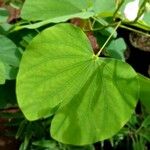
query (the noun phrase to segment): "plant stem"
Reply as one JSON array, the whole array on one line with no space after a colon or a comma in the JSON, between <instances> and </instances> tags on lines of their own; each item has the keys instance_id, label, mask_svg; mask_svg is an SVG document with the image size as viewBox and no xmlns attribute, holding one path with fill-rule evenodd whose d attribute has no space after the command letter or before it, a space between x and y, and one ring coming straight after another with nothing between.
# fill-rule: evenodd
<instances>
[{"instance_id":1,"label":"plant stem","mask_svg":"<svg viewBox=\"0 0 150 150\"><path fill-rule=\"evenodd\" d=\"M100 55L102 51L110 40L111 38L114 34L118 28L121 24L121 22L120 20L114 30L108 38L99 51L99 52L95 55L98 56Z\"/></svg>"},{"instance_id":2,"label":"plant stem","mask_svg":"<svg viewBox=\"0 0 150 150\"><path fill-rule=\"evenodd\" d=\"M139 9L138 14L134 21L132 22L135 23L136 23L139 19L144 13L145 9L145 6L148 1L146 0L144 0Z\"/></svg>"},{"instance_id":3,"label":"plant stem","mask_svg":"<svg viewBox=\"0 0 150 150\"><path fill-rule=\"evenodd\" d=\"M113 15L113 20L115 20L116 15L118 11L119 11L125 0L121 0L121 1L115 3L119 3L116 5L118 5L116 10Z\"/></svg>"},{"instance_id":4,"label":"plant stem","mask_svg":"<svg viewBox=\"0 0 150 150\"><path fill-rule=\"evenodd\" d=\"M132 28L128 27L124 25L120 25L120 27L134 32L141 34L145 36L150 37L150 34L146 33L143 32Z\"/></svg>"}]
</instances>

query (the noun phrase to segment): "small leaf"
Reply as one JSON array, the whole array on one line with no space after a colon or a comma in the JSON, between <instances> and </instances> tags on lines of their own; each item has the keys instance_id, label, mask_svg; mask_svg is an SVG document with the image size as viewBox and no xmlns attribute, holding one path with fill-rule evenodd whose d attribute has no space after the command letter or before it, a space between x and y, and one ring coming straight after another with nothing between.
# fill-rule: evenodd
<instances>
[{"instance_id":1,"label":"small leaf","mask_svg":"<svg viewBox=\"0 0 150 150\"><path fill-rule=\"evenodd\" d=\"M53 138L63 143L78 145L85 145L109 138L118 132L125 124L129 119L136 105L138 97L138 84L137 75L133 69L127 64L118 60L106 58L100 58L93 54L92 48L87 37L80 28L74 26L69 24L59 24L45 30L34 38L24 53L21 63L17 80L17 91L18 103L27 119L32 120L36 120L53 114L54 116L51 127L51 134Z\"/></svg>"},{"instance_id":2,"label":"small leaf","mask_svg":"<svg viewBox=\"0 0 150 150\"><path fill-rule=\"evenodd\" d=\"M5 68L4 64L0 61L0 84L4 84L5 82Z\"/></svg>"},{"instance_id":3,"label":"small leaf","mask_svg":"<svg viewBox=\"0 0 150 150\"><path fill-rule=\"evenodd\" d=\"M112 40L110 44L108 45L107 50L108 54L113 58L119 59L123 61L125 61L124 53L126 49L126 45L123 39L124 38L119 38L115 40Z\"/></svg>"},{"instance_id":4,"label":"small leaf","mask_svg":"<svg viewBox=\"0 0 150 150\"><path fill-rule=\"evenodd\" d=\"M146 108L150 113L150 79L145 77L146 76L144 76L140 74L138 74L139 81L140 85L140 98L141 102Z\"/></svg>"}]
</instances>

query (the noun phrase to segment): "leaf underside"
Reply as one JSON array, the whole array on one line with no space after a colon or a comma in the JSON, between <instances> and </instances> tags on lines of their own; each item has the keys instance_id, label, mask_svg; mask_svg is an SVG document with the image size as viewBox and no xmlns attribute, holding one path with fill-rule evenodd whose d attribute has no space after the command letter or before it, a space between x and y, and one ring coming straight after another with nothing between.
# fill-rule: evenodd
<instances>
[{"instance_id":1,"label":"leaf underside","mask_svg":"<svg viewBox=\"0 0 150 150\"><path fill-rule=\"evenodd\" d=\"M33 39L33 40L26 50L23 55L17 80L17 91L18 103L26 118L30 120L35 120L52 115L54 115L51 126L51 134L53 138L63 143L78 145L83 145L92 143L109 138L118 132L125 124L129 119L135 107L138 97L138 84L137 75L129 65L121 61L108 58L100 58L94 55L89 41L85 34L80 29L69 24L59 24L45 30Z\"/></svg>"},{"instance_id":2,"label":"leaf underside","mask_svg":"<svg viewBox=\"0 0 150 150\"><path fill-rule=\"evenodd\" d=\"M55 1L53 0L47 0L43 1L39 0L26 0L24 4L21 12L21 16L24 20L33 21L41 21L36 23L27 25L23 25L20 27L18 28L31 28L31 29L40 27L49 23L55 23L64 22L70 19L74 18L78 18L87 19L93 16L101 16L105 17L108 16L112 16L114 11L115 11L116 6L115 5L115 1L109 0L105 1L105 0L98 1L100 0L75 0L77 1L71 0L59 0Z\"/></svg>"}]
</instances>

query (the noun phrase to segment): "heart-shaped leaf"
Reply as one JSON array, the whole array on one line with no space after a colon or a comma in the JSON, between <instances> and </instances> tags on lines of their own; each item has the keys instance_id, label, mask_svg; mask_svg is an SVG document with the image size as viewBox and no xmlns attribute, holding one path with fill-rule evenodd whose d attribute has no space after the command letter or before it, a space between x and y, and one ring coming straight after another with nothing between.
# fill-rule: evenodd
<instances>
[{"instance_id":1,"label":"heart-shaped leaf","mask_svg":"<svg viewBox=\"0 0 150 150\"><path fill-rule=\"evenodd\" d=\"M51 127L51 133L52 137L61 142L76 145L83 145L88 144L111 137L122 128L129 119L135 107L138 97L138 84L137 75L133 69L127 64L118 60L106 58L100 58L93 54L92 48L88 39L81 29L69 24L59 24L45 30L33 39L33 40L26 50L23 55L17 80L17 96L19 105L27 119L32 120L36 120L53 114L54 116Z\"/></svg>"}]
</instances>

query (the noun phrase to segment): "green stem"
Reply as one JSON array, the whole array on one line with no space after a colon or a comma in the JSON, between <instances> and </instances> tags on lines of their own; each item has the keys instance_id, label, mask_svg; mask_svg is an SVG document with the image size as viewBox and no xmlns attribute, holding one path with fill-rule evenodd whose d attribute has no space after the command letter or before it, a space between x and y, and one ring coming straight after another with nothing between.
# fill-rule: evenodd
<instances>
[{"instance_id":1,"label":"green stem","mask_svg":"<svg viewBox=\"0 0 150 150\"><path fill-rule=\"evenodd\" d=\"M141 34L145 36L150 37L150 34L145 33L141 31L128 27L124 25L120 25L120 27L134 32Z\"/></svg>"},{"instance_id":2,"label":"green stem","mask_svg":"<svg viewBox=\"0 0 150 150\"><path fill-rule=\"evenodd\" d=\"M149 0L144 0L139 9L138 15L137 16L133 22L134 23L136 23L143 14L145 10L145 6L148 1Z\"/></svg>"},{"instance_id":3,"label":"green stem","mask_svg":"<svg viewBox=\"0 0 150 150\"><path fill-rule=\"evenodd\" d=\"M120 9L123 4L125 0L120 1L122 2L118 2L118 4L117 8L114 13L113 16L113 20L115 20L116 15Z\"/></svg>"},{"instance_id":4,"label":"green stem","mask_svg":"<svg viewBox=\"0 0 150 150\"><path fill-rule=\"evenodd\" d=\"M111 38L114 34L118 28L121 24L121 22L120 20L114 30L108 38L99 51L96 55L97 56L99 56L100 55L102 51L108 43L109 42Z\"/></svg>"}]
</instances>

